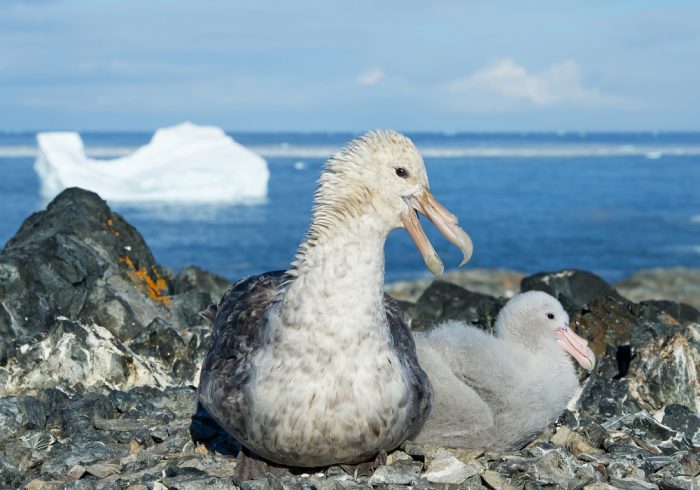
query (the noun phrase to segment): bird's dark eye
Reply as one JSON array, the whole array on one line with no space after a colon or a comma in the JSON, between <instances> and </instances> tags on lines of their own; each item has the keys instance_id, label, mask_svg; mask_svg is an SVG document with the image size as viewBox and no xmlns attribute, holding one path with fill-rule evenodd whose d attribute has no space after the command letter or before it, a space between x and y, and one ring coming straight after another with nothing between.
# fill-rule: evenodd
<instances>
[{"instance_id":1,"label":"bird's dark eye","mask_svg":"<svg viewBox=\"0 0 700 490\"><path fill-rule=\"evenodd\" d=\"M552 313L548 313L547 316L548 319L554 319L555 317L556 316Z\"/></svg>"},{"instance_id":2,"label":"bird's dark eye","mask_svg":"<svg viewBox=\"0 0 700 490\"><path fill-rule=\"evenodd\" d=\"M401 167L397 167L395 170L396 175L399 177L403 178L407 178L408 176L408 172L405 168Z\"/></svg>"}]
</instances>

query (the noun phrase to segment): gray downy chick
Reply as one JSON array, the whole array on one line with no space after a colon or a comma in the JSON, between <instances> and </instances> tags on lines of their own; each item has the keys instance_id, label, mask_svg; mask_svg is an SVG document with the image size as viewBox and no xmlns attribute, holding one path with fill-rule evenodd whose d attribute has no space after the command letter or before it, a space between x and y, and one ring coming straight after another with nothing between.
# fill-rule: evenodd
<instances>
[{"instance_id":1,"label":"gray downy chick","mask_svg":"<svg viewBox=\"0 0 700 490\"><path fill-rule=\"evenodd\" d=\"M434 390L434 404L430 416L415 441L454 447L484 447L509 450L525 438L541 430L559 416L579 386L571 356L586 369L593 369L595 358L586 341L569 329L569 318L562 306L555 298L543 292L531 291L516 296L503 307L496 320L496 336L456 321L447 321L429 332L415 335L419 362L428 375Z\"/></svg>"}]
</instances>

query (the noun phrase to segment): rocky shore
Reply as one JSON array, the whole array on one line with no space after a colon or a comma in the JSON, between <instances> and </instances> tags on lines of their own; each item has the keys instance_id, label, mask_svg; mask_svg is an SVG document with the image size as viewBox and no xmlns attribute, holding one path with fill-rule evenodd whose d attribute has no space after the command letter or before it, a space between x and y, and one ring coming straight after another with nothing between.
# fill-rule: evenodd
<instances>
[{"instance_id":1,"label":"rocky shore","mask_svg":"<svg viewBox=\"0 0 700 490\"><path fill-rule=\"evenodd\" d=\"M157 489L237 488L233 480L238 446L197 405L198 368L208 347L209 327L197 313L222 295L229 281L192 266L174 274L157 264L140 234L93 193L68 188L44 210L29 217L0 254L0 488ZM446 274L447 281L420 281L386 286L400 301L413 329L427 329L444 319L457 318L489 330L505 299L521 290L540 289L557 296L570 314L574 328L589 341L600 363L591 374L580 371L582 390L558 421L522 446L508 452L454 449L418 445L409 441L366 474L335 467L298 471L240 483L244 489L460 488L467 489L554 488L577 489L700 489L700 303L700 270L645 270L614 287L589 272L569 270L528 276L508 271L480 270Z\"/></svg>"}]
</instances>

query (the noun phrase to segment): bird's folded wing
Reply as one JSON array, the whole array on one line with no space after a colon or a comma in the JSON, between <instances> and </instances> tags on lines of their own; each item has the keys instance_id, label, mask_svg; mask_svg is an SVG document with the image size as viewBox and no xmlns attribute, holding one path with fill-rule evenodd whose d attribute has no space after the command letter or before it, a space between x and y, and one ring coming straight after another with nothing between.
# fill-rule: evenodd
<instances>
[{"instance_id":1,"label":"bird's folded wing","mask_svg":"<svg viewBox=\"0 0 700 490\"><path fill-rule=\"evenodd\" d=\"M434 443L445 446L456 447L473 447L479 444L482 433L493 426L494 420L492 411L476 391L457 377L453 371L448 359L443 356L439 350L418 338L416 343L419 360L423 369L427 372L433 388L433 406L430 416L415 441L425 443Z\"/></svg>"}]
</instances>

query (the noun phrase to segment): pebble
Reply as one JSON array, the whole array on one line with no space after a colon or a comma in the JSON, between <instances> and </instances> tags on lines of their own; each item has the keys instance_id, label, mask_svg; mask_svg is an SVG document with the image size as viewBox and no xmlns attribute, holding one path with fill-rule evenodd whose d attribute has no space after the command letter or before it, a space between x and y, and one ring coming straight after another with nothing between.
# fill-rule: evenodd
<instances>
[{"instance_id":1,"label":"pebble","mask_svg":"<svg viewBox=\"0 0 700 490\"><path fill-rule=\"evenodd\" d=\"M376 469L373 475L369 478L368 483L373 486L381 484L398 485L407 485L418 480L423 466L421 462L407 461L399 461L390 466L381 465Z\"/></svg>"},{"instance_id":2,"label":"pebble","mask_svg":"<svg viewBox=\"0 0 700 490\"><path fill-rule=\"evenodd\" d=\"M453 484L461 484L468 478L477 474L477 469L472 465L468 465L464 463L457 458L450 452L446 450L442 450L435 455L430 462L425 472L422 476L430 482L434 483Z\"/></svg>"},{"instance_id":3,"label":"pebble","mask_svg":"<svg viewBox=\"0 0 700 490\"><path fill-rule=\"evenodd\" d=\"M515 490L515 487L509 484L505 479L505 478L495 471L487 470L481 474L482 479L489 485L489 487L495 490Z\"/></svg>"}]
</instances>

